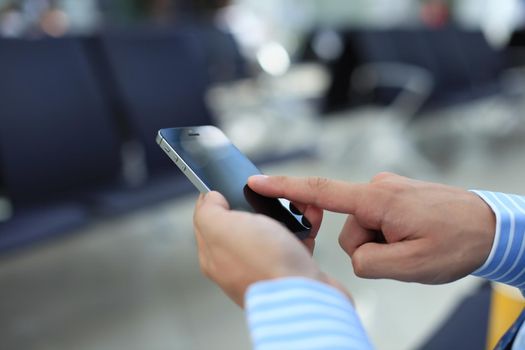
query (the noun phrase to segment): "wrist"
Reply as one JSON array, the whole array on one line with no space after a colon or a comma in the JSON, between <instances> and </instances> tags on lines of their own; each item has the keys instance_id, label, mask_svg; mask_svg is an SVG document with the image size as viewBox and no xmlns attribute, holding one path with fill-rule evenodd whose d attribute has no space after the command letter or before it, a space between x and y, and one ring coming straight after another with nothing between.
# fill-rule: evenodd
<instances>
[{"instance_id":1,"label":"wrist","mask_svg":"<svg viewBox=\"0 0 525 350\"><path fill-rule=\"evenodd\" d=\"M472 191L472 194L475 201L475 207L476 209L471 217L475 224L476 243L471 250L471 254L474 256L475 262L474 269L479 269L488 259L494 246L497 229L497 224L499 220L497 212L496 213L487 202L483 194L477 191Z\"/></svg>"},{"instance_id":2,"label":"wrist","mask_svg":"<svg viewBox=\"0 0 525 350\"><path fill-rule=\"evenodd\" d=\"M286 290L292 290L312 289L329 293L337 297L341 300L352 301L349 293L336 281L326 276L326 279L322 280L310 278L302 276L288 276L278 278L258 281L250 285L247 289L245 295L245 304L246 308L254 306L254 301L258 295L268 295L274 293L281 293Z\"/></svg>"},{"instance_id":3,"label":"wrist","mask_svg":"<svg viewBox=\"0 0 525 350\"><path fill-rule=\"evenodd\" d=\"M343 298L354 305L354 301L351 295L345 287L339 282L326 274L321 272L318 276L314 277L296 276L285 276L277 278L262 280L253 283L246 289L244 297L244 307L248 308L246 301L251 298L253 299L253 295L264 293L271 293L275 291L280 291L289 288L307 288L314 286L323 290L338 294L340 298Z\"/></svg>"},{"instance_id":4,"label":"wrist","mask_svg":"<svg viewBox=\"0 0 525 350\"><path fill-rule=\"evenodd\" d=\"M318 281L332 287L333 288L337 290L345 296L352 304L353 305L355 305L353 298L349 291L344 287L342 283L328 275L324 273L321 273L322 275Z\"/></svg>"},{"instance_id":5,"label":"wrist","mask_svg":"<svg viewBox=\"0 0 525 350\"><path fill-rule=\"evenodd\" d=\"M278 276L278 278L305 279L318 282L326 285L338 290L340 292L348 299L354 304L353 298L346 288L338 281L322 271L316 265L309 269L302 271L298 271L283 273L282 276Z\"/></svg>"}]
</instances>

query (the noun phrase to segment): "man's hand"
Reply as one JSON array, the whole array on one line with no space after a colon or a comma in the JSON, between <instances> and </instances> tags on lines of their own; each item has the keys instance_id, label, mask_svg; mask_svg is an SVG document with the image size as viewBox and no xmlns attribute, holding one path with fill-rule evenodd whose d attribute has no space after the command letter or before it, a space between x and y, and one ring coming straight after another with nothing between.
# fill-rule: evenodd
<instances>
[{"instance_id":1,"label":"man's hand","mask_svg":"<svg viewBox=\"0 0 525 350\"><path fill-rule=\"evenodd\" d=\"M339 284L321 272L318 266L312 258L308 248L313 248L313 240L319 227L323 212L310 206L299 205L306 213L313 226L311 238L304 245L280 223L266 216L229 210L229 206L225 198L217 192L211 192L204 196L202 194L196 205L194 216L195 235L197 240L200 266L204 274L218 284L233 301L242 307L245 290L253 283L260 281L293 276L314 279L331 285L347 293Z\"/></svg>"},{"instance_id":2,"label":"man's hand","mask_svg":"<svg viewBox=\"0 0 525 350\"><path fill-rule=\"evenodd\" d=\"M250 178L248 184L255 191L266 196L287 198L292 201L336 212L350 214L340 234L339 240L341 247L351 256L355 274L367 278L387 278L432 284L446 283L466 276L481 266L488 256L494 239L495 219L493 212L484 201L475 194L458 188L413 180L393 174L381 173L374 177L370 184L353 184L320 178L302 178L255 176Z\"/></svg>"}]
</instances>

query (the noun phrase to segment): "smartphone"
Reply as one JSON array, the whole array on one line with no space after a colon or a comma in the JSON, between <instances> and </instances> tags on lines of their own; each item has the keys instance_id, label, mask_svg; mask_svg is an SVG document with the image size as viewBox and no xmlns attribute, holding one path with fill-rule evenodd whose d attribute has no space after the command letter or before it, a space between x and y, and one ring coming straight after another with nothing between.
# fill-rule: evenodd
<instances>
[{"instance_id":1,"label":"smartphone","mask_svg":"<svg viewBox=\"0 0 525 350\"><path fill-rule=\"evenodd\" d=\"M283 224L301 240L305 238L310 234L311 224L302 213L287 200L282 198L271 198L263 196L251 190L247 185L247 180L250 176L262 174L257 168L242 152L238 150L221 130L213 126L199 126L195 127L171 128L158 130L157 143L200 192L218 191L227 199L232 209L264 214L277 220Z\"/></svg>"}]
</instances>

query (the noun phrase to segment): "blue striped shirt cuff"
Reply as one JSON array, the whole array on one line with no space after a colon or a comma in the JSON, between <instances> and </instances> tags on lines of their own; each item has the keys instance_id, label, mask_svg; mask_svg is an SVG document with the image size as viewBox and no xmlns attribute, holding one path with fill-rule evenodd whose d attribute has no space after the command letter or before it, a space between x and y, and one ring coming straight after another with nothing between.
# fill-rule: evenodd
<instances>
[{"instance_id":1,"label":"blue striped shirt cuff","mask_svg":"<svg viewBox=\"0 0 525 350\"><path fill-rule=\"evenodd\" d=\"M259 282L254 284L247 290L245 303L247 318L253 344L255 350L292 350L296 349L307 350L361 350L373 348L352 305L347 297L336 289L327 285L313 280L296 277Z\"/></svg>"},{"instance_id":2,"label":"blue striped shirt cuff","mask_svg":"<svg viewBox=\"0 0 525 350\"><path fill-rule=\"evenodd\" d=\"M519 288L524 294L525 288L525 197L516 195L495 192L481 191L472 191L482 198L491 208L495 214L496 218L496 230L493 245L490 253L485 263L472 275L507 284Z\"/></svg>"}]
</instances>

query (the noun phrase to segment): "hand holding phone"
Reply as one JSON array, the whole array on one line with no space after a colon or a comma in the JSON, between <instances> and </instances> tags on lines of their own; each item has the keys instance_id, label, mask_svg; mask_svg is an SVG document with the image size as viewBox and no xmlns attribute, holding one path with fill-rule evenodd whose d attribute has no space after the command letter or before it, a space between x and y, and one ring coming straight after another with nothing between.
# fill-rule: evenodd
<instances>
[{"instance_id":1,"label":"hand holding phone","mask_svg":"<svg viewBox=\"0 0 525 350\"><path fill-rule=\"evenodd\" d=\"M269 216L282 223L300 239L305 239L310 234L311 224L288 200L280 198L271 198L263 196L251 190L247 185L247 180L250 176L262 174L255 165L231 143L221 130L213 126L191 127L162 129L158 132L157 143L201 193L212 191L218 191L227 199L232 209L259 213Z\"/></svg>"}]
</instances>

